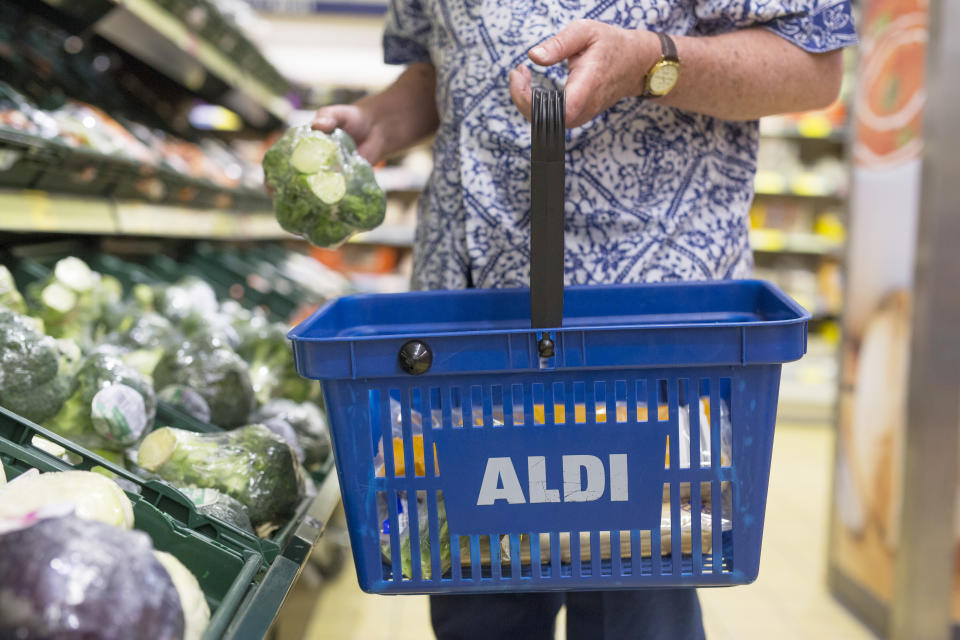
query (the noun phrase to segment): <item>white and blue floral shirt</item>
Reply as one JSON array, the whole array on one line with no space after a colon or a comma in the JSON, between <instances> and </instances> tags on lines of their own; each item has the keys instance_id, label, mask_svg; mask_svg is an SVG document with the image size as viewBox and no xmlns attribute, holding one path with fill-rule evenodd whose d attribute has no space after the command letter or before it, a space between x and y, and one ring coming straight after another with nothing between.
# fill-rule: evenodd
<instances>
[{"instance_id":1,"label":"white and blue floral shirt","mask_svg":"<svg viewBox=\"0 0 960 640\"><path fill-rule=\"evenodd\" d=\"M530 126L510 100L508 72L527 60L527 50L578 18L681 35L710 35L761 25L809 52L824 52L856 43L849 0L390 0L383 42L385 62L396 64L431 61L437 72L437 104L440 121L434 144L435 165L420 202L414 257L414 287L428 289L445 288L527 286L529 275L529 174ZM566 186L565 277L567 284L734 278L749 276L753 263L748 241L748 212L752 198L758 140L758 123L726 121L629 97L588 123L567 132ZM534 84L561 87L566 80L566 65L534 70Z\"/></svg>"}]
</instances>

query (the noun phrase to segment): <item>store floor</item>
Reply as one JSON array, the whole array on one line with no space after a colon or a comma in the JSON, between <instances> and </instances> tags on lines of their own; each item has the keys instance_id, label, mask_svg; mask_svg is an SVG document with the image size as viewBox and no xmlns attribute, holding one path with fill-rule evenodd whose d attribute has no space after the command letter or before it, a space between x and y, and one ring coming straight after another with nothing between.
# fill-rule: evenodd
<instances>
[{"instance_id":1,"label":"store floor","mask_svg":"<svg viewBox=\"0 0 960 640\"><path fill-rule=\"evenodd\" d=\"M809 640L868 640L875 637L828 595L824 580L826 549L827 511L832 453L832 432L826 427L781 425L776 434L760 576L753 586L700 590L708 639L713 640ZM305 636L309 640L428 640L433 638L429 625L427 598L418 596L389 597L366 595L359 589L350 563L335 581L324 586L315 605ZM558 639L565 637L560 622Z\"/></svg>"}]
</instances>

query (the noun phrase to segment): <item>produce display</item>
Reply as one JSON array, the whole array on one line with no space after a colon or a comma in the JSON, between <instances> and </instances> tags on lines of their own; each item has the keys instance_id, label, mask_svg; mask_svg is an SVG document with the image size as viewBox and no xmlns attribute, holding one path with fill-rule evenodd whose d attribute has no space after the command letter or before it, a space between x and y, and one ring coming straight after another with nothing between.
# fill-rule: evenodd
<instances>
[{"instance_id":1,"label":"produce display","mask_svg":"<svg viewBox=\"0 0 960 640\"><path fill-rule=\"evenodd\" d=\"M210 610L196 577L172 555L155 550L148 534L132 530L135 523L130 500L113 481L96 473L80 471L41 473L32 468L5 484L0 483L0 636L25 639L83 637L112 640L135 637L177 640L199 640L210 621Z\"/></svg>"},{"instance_id":2,"label":"produce display","mask_svg":"<svg viewBox=\"0 0 960 640\"><path fill-rule=\"evenodd\" d=\"M263 175L261 168L219 140L205 139L197 143L186 141L163 131L130 121L121 122L95 106L79 101L69 100L55 109L43 110L6 83L0 81L0 131L4 128L70 147L128 159L150 167L167 169L184 175L204 179L220 187L262 189ZM136 185L144 195L156 197L164 195L156 192L158 185L145 178ZM96 176L92 171L89 180Z\"/></svg>"},{"instance_id":3,"label":"produce display","mask_svg":"<svg viewBox=\"0 0 960 640\"><path fill-rule=\"evenodd\" d=\"M232 301L220 302L210 284L191 275L171 284L133 285L125 298L115 277L98 273L77 257L59 259L47 275L26 287L27 296L20 296L7 269L0 273L0 291L17 311L0 304L0 405L144 477L163 480L188 493L198 511L265 537L283 525L312 487L304 472L320 472L330 453L330 439L325 417L314 403L320 400L316 383L297 378L284 323L270 322L262 311L246 309ZM202 422L231 431L200 435L176 429L153 429L160 398ZM69 452L64 451L56 457L69 461Z\"/></svg>"},{"instance_id":4,"label":"produce display","mask_svg":"<svg viewBox=\"0 0 960 640\"><path fill-rule=\"evenodd\" d=\"M322 247L336 246L356 232L370 230L382 223L385 213L386 201L384 193L377 184L371 166L357 153L353 140L340 128L329 134L314 130L305 125L289 129L264 155L263 166L267 183L273 191L274 207L278 222L285 230L303 237L315 245Z\"/></svg>"}]
</instances>

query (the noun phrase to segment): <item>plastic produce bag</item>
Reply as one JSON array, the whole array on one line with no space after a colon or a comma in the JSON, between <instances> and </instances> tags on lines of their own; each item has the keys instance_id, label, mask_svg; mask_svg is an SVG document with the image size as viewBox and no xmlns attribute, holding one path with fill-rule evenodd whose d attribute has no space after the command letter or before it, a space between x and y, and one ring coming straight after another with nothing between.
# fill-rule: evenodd
<instances>
[{"instance_id":1,"label":"plastic produce bag","mask_svg":"<svg viewBox=\"0 0 960 640\"><path fill-rule=\"evenodd\" d=\"M274 209L278 221L285 230L303 237L315 245L323 247L336 246L356 232L373 229L383 221L386 205L385 195L377 184L371 166L358 154L351 137L338 128L331 135L316 131L305 125L289 129L264 155L263 164L267 184L274 190Z\"/></svg>"}]
</instances>

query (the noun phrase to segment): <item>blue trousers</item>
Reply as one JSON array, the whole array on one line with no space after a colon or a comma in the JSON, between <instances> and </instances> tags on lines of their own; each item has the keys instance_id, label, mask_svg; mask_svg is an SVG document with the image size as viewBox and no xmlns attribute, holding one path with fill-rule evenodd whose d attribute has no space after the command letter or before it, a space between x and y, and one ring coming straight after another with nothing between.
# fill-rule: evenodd
<instances>
[{"instance_id":1,"label":"blue trousers","mask_svg":"<svg viewBox=\"0 0 960 640\"><path fill-rule=\"evenodd\" d=\"M442 595L430 597L431 620L437 640L554 640L555 617L563 604L567 607L567 640L705 640L700 606L695 589L601 591L516 594Z\"/></svg>"}]
</instances>

